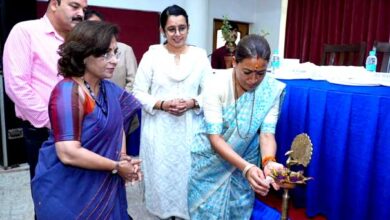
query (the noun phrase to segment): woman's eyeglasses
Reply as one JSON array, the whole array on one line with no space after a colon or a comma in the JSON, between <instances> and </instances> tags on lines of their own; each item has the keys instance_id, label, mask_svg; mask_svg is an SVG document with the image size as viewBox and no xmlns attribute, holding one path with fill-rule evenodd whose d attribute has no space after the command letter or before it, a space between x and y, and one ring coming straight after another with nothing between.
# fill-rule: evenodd
<instances>
[{"instance_id":1,"label":"woman's eyeglasses","mask_svg":"<svg viewBox=\"0 0 390 220\"><path fill-rule=\"evenodd\" d=\"M103 57L105 61L110 61L114 56L118 61L120 57L120 52L118 51L114 52L108 52L102 55L102 57Z\"/></svg>"},{"instance_id":2,"label":"woman's eyeglasses","mask_svg":"<svg viewBox=\"0 0 390 220\"><path fill-rule=\"evenodd\" d=\"M188 26L187 28L187 25L178 25L180 26L175 27L177 26L170 26L166 28L166 30L168 33L173 35L176 34L177 31L179 34L184 34L187 30Z\"/></svg>"}]
</instances>

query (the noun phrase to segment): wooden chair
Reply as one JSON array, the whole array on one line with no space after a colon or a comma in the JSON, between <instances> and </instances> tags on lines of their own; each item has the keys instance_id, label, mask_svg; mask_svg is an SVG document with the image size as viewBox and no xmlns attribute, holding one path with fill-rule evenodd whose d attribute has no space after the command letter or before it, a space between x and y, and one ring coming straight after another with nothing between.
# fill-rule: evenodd
<instances>
[{"instance_id":1,"label":"wooden chair","mask_svg":"<svg viewBox=\"0 0 390 220\"><path fill-rule=\"evenodd\" d=\"M378 61L380 60L381 60L380 71L381 72L385 72L390 73L390 61L389 63L390 57L390 43L388 42L374 42L374 47L376 48L376 52L377 56L381 56L381 53L383 53L383 57L378 57ZM379 65L379 61L378 63L378 67Z\"/></svg>"},{"instance_id":2,"label":"wooden chair","mask_svg":"<svg viewBox=\"0 0 390 220\"><path fill-rule=\"evenodd\" d=\"M325 44L323 47L323 51L321 61L321 65L343 65L347 66L351 65L358 66L362 66L364 65L363 61L365 60L365 53L366 45L365 41L357 44L343 44L335 45Z\"/></svg>"}]
</instances>

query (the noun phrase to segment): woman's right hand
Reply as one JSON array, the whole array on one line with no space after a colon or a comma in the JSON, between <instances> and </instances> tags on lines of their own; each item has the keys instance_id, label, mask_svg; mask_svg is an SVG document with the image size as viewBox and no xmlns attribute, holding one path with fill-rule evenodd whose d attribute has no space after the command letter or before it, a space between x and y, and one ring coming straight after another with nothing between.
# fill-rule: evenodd
<instances>
[{"instance_id":1,"label":"woman's right hand","mask_svg":"<svg viewBox=\"0 0 390 220\"><path fill-rule=\"evenodd\" d=\"M259 167L255 166L251 168L250 168L248 172L246 173L246 177L252 189L257 193L263 196L266 196L268 193L270 188L270 184L267 182L263 172Z\"/></svg>"}]
</instances>

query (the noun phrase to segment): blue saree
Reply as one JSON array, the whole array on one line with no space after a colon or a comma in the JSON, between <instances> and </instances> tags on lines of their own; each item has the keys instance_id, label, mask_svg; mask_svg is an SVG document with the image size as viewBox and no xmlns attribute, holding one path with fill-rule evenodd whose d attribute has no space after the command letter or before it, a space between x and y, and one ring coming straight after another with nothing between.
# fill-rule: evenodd
<instances>
[{"instance_id":1,"label":"blue saree","mask_svg":"<svg viewBox=\"0 0 390 220\"><path fill-rule=\"evenodd\" d=\"M78 92L78 84L71 79L63 79L54 89L51 95L49 106L49 113L52 126L52 131L48 140L42 145L36 170L36 174L32 182L32 192L36 215L40 219L115 219L128 219L126 198L124 182L119 175L114 175L107 171L92 170L66 165L61 162L57 156L55 146L56 141L76 140L81 142L81 146L102 156L115 160L119 160L122 143L122 131L128 129L131 116L140 108L140 103L131 95L110 82L103 79L101 86L101 91L104 87L105 92L99 92L97 99L107 111L107 115L96 105L91 107L84 103L84 114L81 119L79 115Z\"/></svg>"},{"instance_id":2,"label":"blue saree","mask_svg":"<svg viewBox=\"0 0 390 220\"><path fill-rule=\"evenodd\" d=\"M217 76L219 84L229 85L222 88L213 88L210 93L206 90L204 109L205 119L202 124L202 129L197 133L191 148L191 153L192 161L189 185L189 206L191 219L216 219L220 220L239 219L250 219L254 203L254 193L247 181L242 175L240 170L236 168L219 156L212 148L207 136L209 134L221 134L226 142L242 157L251 164L259 164L260 153L259 148L258 130L263 133L274 133L279 109L280 100L284 90L284 84L271 78L266 76L258 87L253 91L244 93L237 101L236 107L234 101L232 75L228 73L222 73L226 76ZM208 106L213 105L212 102L217 103L208 110ZM274 218L263 218L266 219L276 219ZM211 86L215 87L215 83Z\"/></svg>"}]
</instances>

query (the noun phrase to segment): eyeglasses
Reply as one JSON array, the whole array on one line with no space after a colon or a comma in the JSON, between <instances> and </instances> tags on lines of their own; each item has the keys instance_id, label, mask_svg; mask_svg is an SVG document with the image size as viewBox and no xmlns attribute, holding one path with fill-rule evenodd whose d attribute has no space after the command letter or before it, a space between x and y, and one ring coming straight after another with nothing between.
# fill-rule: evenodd
<instances>
[{"instance_id":1,"label":"eyeglasses","mask_svg":"<svg viewBox=\"0 0 390 220\"><path fill-rule=\"evenodd\" d=\"M188 26L187 28L187 25L179 25L178 27L174 26L167 27L166 30L168 33L174 35L172 34L176 34L176 32L179 32L179 34L184 34L187 30Z\"/></svg>"},{"instance_id":2,"label":"eyeglasses","mask_svg":"<svg viewBox=\"0 0 390 220\"><path fill-rule=\"evenodd\" d=\"M105 61L109 61L114 57L117 59L115 60L119 60L120 56L120 52L118 51L114 51L116 52L108 52L102 55L102 57L103 57Z\"/></svg>"}]
</instances>

